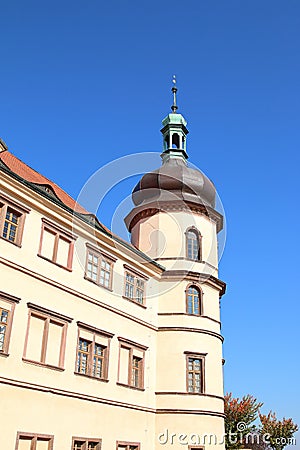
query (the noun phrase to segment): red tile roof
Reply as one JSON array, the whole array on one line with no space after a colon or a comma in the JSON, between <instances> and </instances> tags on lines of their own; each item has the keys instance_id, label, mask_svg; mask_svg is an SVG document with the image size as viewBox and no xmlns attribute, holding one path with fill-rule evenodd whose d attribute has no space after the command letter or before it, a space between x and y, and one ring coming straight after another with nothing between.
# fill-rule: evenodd
<instances>
[{"instance_id":1,"label":"red tile roof","mask_svg":"<svg viewBox=\"0 0 300 450\"><path fill-rule=\"evenodd\" d=\"M4 151L0 152L0 158L5 165L13 172L18 175L22 178L30 182L37 184L50 186L58 198L63 203L68 207L77 212L83 214L91 214L80 205L70 196L56 184L39 173L27 165L7 150Z\"/></svg>"}]
</instances>

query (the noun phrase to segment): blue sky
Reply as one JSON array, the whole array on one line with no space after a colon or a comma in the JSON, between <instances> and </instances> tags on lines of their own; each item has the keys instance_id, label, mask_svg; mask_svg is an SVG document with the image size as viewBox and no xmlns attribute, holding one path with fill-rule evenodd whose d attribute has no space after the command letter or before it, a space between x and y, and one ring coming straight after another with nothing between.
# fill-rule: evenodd
<instances>
[{"instance_id":1,"label":"blue sky","mask_svg":"<svg viewBox=\"0 0 300 450\"><path fill-rule=\"evenodd\" d=\"M221 263L220 277L228 283L227 293L222 302L225 366L225 389L239 396L250 392L266 403L262 411L274 410L281 416L291 416L300 424L299 349L299 243L297 232L300 216L298 205L300 122L300 4L298 0L207 1L195 0L165 2L119 1L60 1L42 2L17 0L13 2L1 2L1 37L0 41L1 79L0 135L15 155L59 184L75 198L91 175L104 164L128 154L161 151L160 127L162 118L168 113L171 102L171 76L176 72L179 88L178 103L187 120L190 132L187 149L192 162L203 170L215 183L225 209L227 221L227 243ZM135 176L116 186L100 209L99 218L109 226L115 209L123 198L128 196L135 181Z\"/></svg>"}]
</instances>

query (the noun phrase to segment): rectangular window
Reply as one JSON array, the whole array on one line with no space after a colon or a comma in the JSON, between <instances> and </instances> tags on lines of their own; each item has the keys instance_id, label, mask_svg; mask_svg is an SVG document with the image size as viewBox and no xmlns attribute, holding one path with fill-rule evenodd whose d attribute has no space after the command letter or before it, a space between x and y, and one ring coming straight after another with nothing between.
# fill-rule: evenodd
<instances>
[{"instance_id":1,"label":"rectangular window","mask_svg":"<svg viewBox=\"0 0 300 450\"><path fill-rule=\"evenodd\" d=\"M39 249L38 256L39 256L58 265L59 266L67 269L72 271L72 264L74 248L74 244L77 237L65 230L51 223L47 219L42 219L42 228Z\"/></svg>"},{"instance_id":2,"label":"rectangular window","mask_svg":"<svg viewBox=\"0 0 300 450\"><path fill-rule=\"evenodd\" d=\"M141 386L141 380L143 365L143 358L133 355L132 358L132 386L137 387L137 388Z\"/></svg>"},{"instance_id":3,"label":"rectangular window","mask_svg":"<svg viewBox=\"0 0 300 450\"><path fill-rule=\"evenodd\" d=\"M117 442L117 450L139 450L140 448L140 443L135 443L121 442Z\"/></svg>"},{"instance_id":4,"label":"rectangular window","mask_svg":"<svg viewBox=\"0 0 300 450\"><path fill-rule=\"evenodd\" d=\"M125 270L125 284L124 297L141 305L144 305L145 301L145 282L147 278L128 270Z\"/></svg>"},{"instance_id":5,"label":"rectangular window","mask_svg":"<svg viewBox=\"0 0 300 450\"><path fill-rule=\"evenodd\" d=\"M53 445L54 437L50 435L44 435L25 433L20 433L20 431L17 435L16 450L53 450Z\"/></svg>"},{"instance_id":6,"label":"rectangular window","mask_svg":"<svg viewBox=\"0 0 300 450\"><path fill-rule=\"evenodd\" d=\"M8 352L11 330L13 317L15 308L15 304L19 302L19 298L9 295L3 292L0 292L0 355L8 356Z\"/></svg>"},{"instance_id":7,"label":"rectangular window","mask_svg":"<svg viewBox=\"0 0 300 450\"><path fill-rule=\"evenodd\" d=\"M67 329L67 323L72 321L72 319L68 317L29 303L29 318L24 353L23 359L30 362L35 362L49 367L53 367L63 369L64 361L65 345Z\"/></svg>"},{"instance_id":8,"label":"rectangular window","mask_svg":"<svg viewBox=\"0 0 300 450\"><path fill-rule=\"evenodd\" d=\"M6 309L0 307L0 351L4 351L3 350L5 346L5 338L7 334L7 330L10 312Z\"/></svg>"},{"instance_id":9,"label":"rectangular window","mask_svg":"<svg viewBox=\"0 0 300 450\"><path fill-rule=\"evenodd\" d=\"M186 365L187 363L187 391L190 393L204 393L204 365L205 355L201 354L187 354Z\"/></svg>"},{"instance_id":10,"label":"rectangular window","mask_svg":"<svg viewBox=\"0 0 300 450\"><path fill-rule=\"evenodd\" d=\"M108 289L112 289L112 284L113 264L117 260L109 255L105 255L87 245L87 251L86 270L85 277L90 280Z\"/></svg>"},{"instance_id":11,"label":"rectangular window","mask_svg":"<svg viewBox=\"0 0 300 450\"><path fill-rule=\"evenodd\" d=\"M73 438L72 443L72 450L100 450L101 448L101 439L97 438L98 439L90 438Z\"/></svg>"},{"instance_id":12,"label":"rectangular window","mask_svg":"<svg viewBox=\"0 0 300 450\"><path fill-rule=\"evenodd\" d=\"M10 200L5 197L0 196L0 236L4 239L19 246L21 245L23 231L26 212L27 213L31 210Z\"/></svg>"},{"instance_id":13,"label":"rectangular window","mask_svg":"<svg viewBox=\"0 0 300 450\"><path fill-rule=\"evenodd\" d=\"M88 325L78 322L78 341L77 350L76 369L75 373L96 378L103 380L107 380L108 376L108 369L109 353L110 341L113 335L105 331L97 329Z\"/></svg>"},{"instance_id":14,"label":"rectangular window","mask_svg":"<svg viewBox=\"0 0 300 450\"><path fill-rule=\"evenodd\" d=\"M119 349L119 367L118 384L124 385L138 389L144 389L144 365L145 351L147 347L141 345L124 339L119 337L120 348Z\"/></svg>"}]
</instances>

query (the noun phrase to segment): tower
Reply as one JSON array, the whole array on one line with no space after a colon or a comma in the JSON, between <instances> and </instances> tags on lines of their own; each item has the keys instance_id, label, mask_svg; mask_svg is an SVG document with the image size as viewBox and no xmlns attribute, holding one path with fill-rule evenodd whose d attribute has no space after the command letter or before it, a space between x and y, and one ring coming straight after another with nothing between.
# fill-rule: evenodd
<instances>
[{"instance_id":1,"label":"tower","mask_svg":"<svg viewBox=\"0 0 300 450\"><path fill-rule=\"evenodd\" d=\"M222 341L220 315L220 299L225 291L225 283L218 278L218 254L217 235L223 226L223 217L215 208L216 191L212 182L198 170L189 167L187 160L187 123L182 114L177 112L177 87L174 79L172 112L163 119L161 132L163 136L162 166L156 170L145 174L134 188L132 196L135 206L124 220L131 235L132 244L165 267L159 285L157 312L157 339L156 406L157 410L156 431L160 441L156 443L156 448L161 448L159 444L164 444L165 448L174 448L174 444L187 444L194 448L206 444L220 449L224 431L224 404L222 359ZM180 442L179 434L186 436L184 442Z\"/></svg>"}]
</instances>

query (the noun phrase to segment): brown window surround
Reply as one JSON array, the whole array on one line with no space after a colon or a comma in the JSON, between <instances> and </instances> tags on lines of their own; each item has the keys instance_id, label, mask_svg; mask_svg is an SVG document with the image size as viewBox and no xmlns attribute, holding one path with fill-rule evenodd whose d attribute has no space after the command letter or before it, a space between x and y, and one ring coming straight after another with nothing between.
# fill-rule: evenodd
<instances>
[{"instance_id":1,"label":"brown window surround","mask_svg":"<svg viewBox=\"0 0 300 450\"><path fill-rule=\"evenodd\" d=\"M190 283L187 287L185 292L186 300L186 311L188 315L194 315L198 316L202 315L203 311L203 293L201 289L195 284Z\"/></svg>"},{"instance_id":2,"label":"brown window surround","mask_svg":"<svg viewBox=\"0 0 300 450\"><path fill-rule=\"evenodd\" d=\"M22 238L24 227L26 213L30 212L30 209L6 197L7 196L0 195L0 237L5 240L20 247L21 247Z\"/></svg>"},{"instance_id":3,"label":"brown window surround","mask_svg":"<svg viewBox=\"0 0 300 450\"><path fill-rule=\"evenodd\" d=\"M42 226L39 247L38 256L63 268L70 271L72 270L72 266L75 240L77 239L77 236L69 232L44 218L42 220ZM67 244L68 248L66 253L64 257L64 262L60 261L59 249L62 243ZM43 246L46 234L51 237L52 241L50 244L50 248L44 249Z\"/></svg>"},{"instance_id":4,"label":"brown window surround","mask_svg":"<svg viewBox=\"0 0 300 450\"><path fill-rule=\"evenodd\" d=\"M91 438L73 437L72 440L72 450L100 450L101 448L102 440L99 438Z\"/></svg>"},{"instance_id":5,"label":"brown window surround","mask_svg":"<svg viewBox=\"0 0 300 450\"><path fill-rule=\"evenodd\" d=\"M75 374L81 375L104 381L108 381L108 375L109 353L111 340L114 335L108 332L91 326L81 322L77 322L78 326L78 335L76 355L76 361Z\"/></svg>"},{"instance_id":6,"label":"brown window surround","mask_svg":"<svg viewBox=\"0 0 300 450\"><path fill-rule=\"evenodd\" d=\"M39 442L46 442L48 443L47 450L53 450L54 435L50 435L38 434L28 433L18 432L17 435L15 450L21 450L23 447L22 443L25 441L29 444L28 447L31 450L38 450L39 446ZM44 445L43 448L45 448Z\"/></svg>"},{"instance_id":7,"label":"brown window surround","mask_svg":"<svg viewBox=\"0 0 300 450\"><path fill-rule=\"evenodd\" d=\"M125 273L124 280L124 293L123 297L128 300L131 301L140 306L145 307L145 294L146 282L149 278L143 274L128 266L124 264Z\"/></svg>"},{"instance_id":8,"label":"brown window surround","mask_svg":"<svg viewBox=\"0 0 300 450\"><path fill-rule=\"evenodd\" d=\"M126 339L118 336L119 344L119 351L118 374L118 380L117 384L123 386L139 390L144 390L144 378L145 356L145 351L149 348L145 346ZM124 350L127 354L128 358L125 362L122 360L121 354ZM122 368L122 364L127 366Z\"/></svg>"},{"instance_id":9,"label":"brown window surround","mask_svg":"<svg viewBox=\"0 0 300 450\"><path fill-rule=\"evenodd\" d=\"M191 227L187 229L185 233L186 237L186 257L187 259L196 261L201 262L202 260L202 236L198 229L195 227Z\"/></svg>"},{"instance_id":10,"label":"brown window surround","mask_svg":"<svg viewBox=\"0 0 300 450\"><path fill-rule=\"evenodd\" d=\"M65 347L66 343L67 328L67 324L72 322L72 318L28 302L29 314L23 357L23 361L58 370L64 370ZM52 350L55 348L59 348L58 352Z\"/></svg>"},{"instance_id":11,"label":"brown window surround","mask_svg":"<svg viewBox=\"0 0 300 450\"><path fill-rule=\"evenodd\" d=\"M140 450L140 443L133 442L129 442L117 441L116 444L116 450Z\"/></svg>"},{"instance_id":12,"label":"brown window surround","mask_svg":"<svg viewBox=\"0 0 300 450\"><path fill-rule=\"evenodd\" d=\"M114 264L117 259L87 243L86 261L85 276L86 279L109 290L112 290L113 268Z\"/></svg>"},{"instance_id":13,"label":"brown window surround","mask_svg":"<svg viewBox=\"0 0 300 450\"><path fill-rule=\"evenodd\" d=\"M19 303L20 299L16 297L0 291L0 356L9 356L8 352L12 326L13 319L15 308L16 303Z\"/></svg>"},{"instance_id":14,"label":"brown window surround","mask_svg":"<svg viewBox=\"0 0 300 450\"><path fill-rule=\"evenodd\" d=\"M201 394L205 393L205 361L206 353L197 353L187 351L183 353L186 355L186 383L187 393L192 394Z\"/></svg>"}]
</instances>

